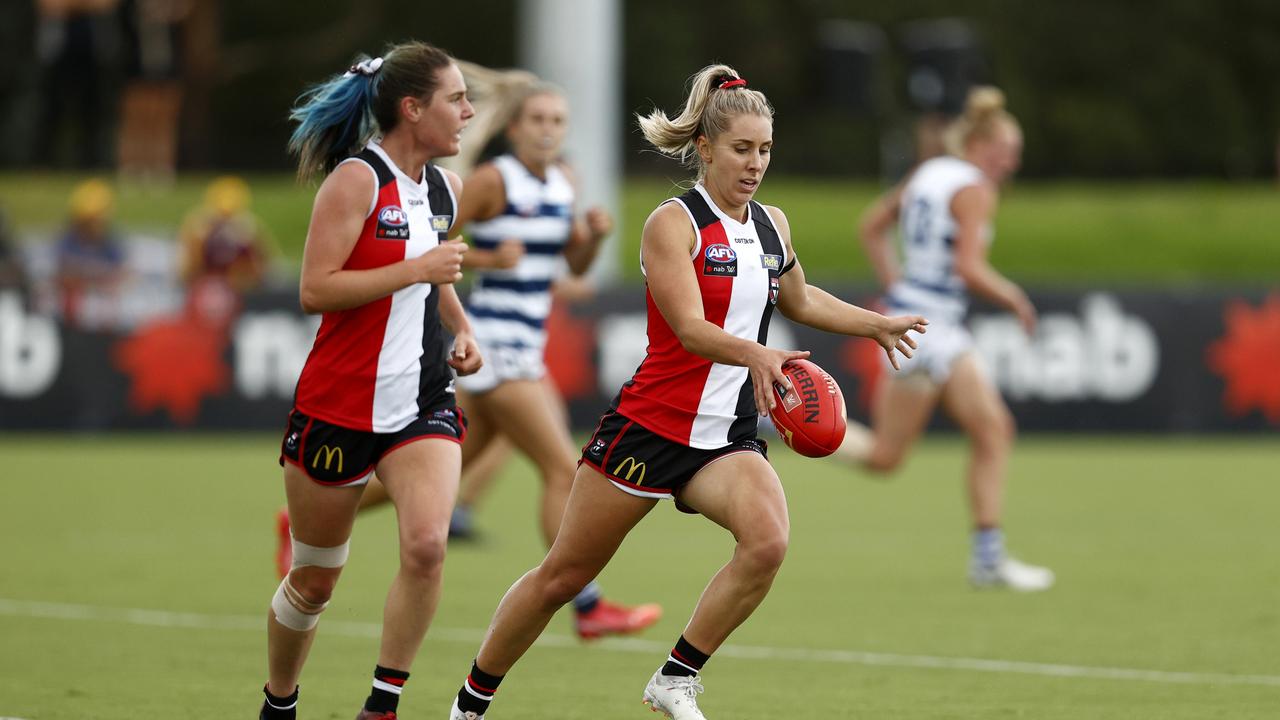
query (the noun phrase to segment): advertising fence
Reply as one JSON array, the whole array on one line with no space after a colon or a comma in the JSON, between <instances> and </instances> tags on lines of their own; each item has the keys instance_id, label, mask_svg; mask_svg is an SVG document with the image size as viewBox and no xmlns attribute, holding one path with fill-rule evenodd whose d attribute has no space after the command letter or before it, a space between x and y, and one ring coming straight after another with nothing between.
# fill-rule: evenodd
<instances>
[{"instance_id":1,"label":"advertising fence","mask_svg":"<svg viewBox=\"0 0 1280 720\"><path fill-rule=\"evenodd\" d=\"M1086 432L1273 432L1280 429L1280 291L1170 290L1057 290L1032 293L1042 317L1035 337L1026 336L1012 316L978 307L968 323L981 359L1010 404L1022 431ZM28 311L17 293L0 291L0 427L6 430L283 429L294 387L319 321L301 313L291 292L248 297L239 313L228 322L206 322L181 314L156 316L122 331L83 331ZM588 303L557 308L549 324L548 369L567 400L575 429L589 429L645 355L645 321L642 290L623 288L601 294ZM813 351L812 359L833 374L845 393L850 415L865 419L874 387L886 371L881 350L872 341L830 335L790 323L775 314L769 345ZM870 293L846 287L835 292L853 302L873 303Z\"/></svg>"}]
</instances>

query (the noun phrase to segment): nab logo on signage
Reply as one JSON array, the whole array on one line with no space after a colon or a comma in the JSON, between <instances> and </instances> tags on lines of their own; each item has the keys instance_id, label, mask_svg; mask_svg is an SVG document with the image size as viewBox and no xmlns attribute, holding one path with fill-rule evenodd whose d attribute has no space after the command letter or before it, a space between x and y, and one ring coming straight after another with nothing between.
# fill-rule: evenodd
<instances>
[{"instance_id":1,"label":"nab logo on signage","mask_svg":"<svg viewBox=\"0 0 1280 720\"><path fill-rule=\"evenodd\" d=\"M730 246L723 244L715 244L707 247L704 254L705 259L703 275L724 276L737 276L737 254Z\"/></svg>"},{"instance_id":2,"label":"nab logo on signage","mask_svg":"<svg viewBox=\"0 0 1280 720\"><path fill-rule=\"evenodd\" d=\"M398 206L391 205L383 208L378 214L378 223L375 235L378 239L409 240L409 230L407 213Z\"/></svg>"}]
</instances>

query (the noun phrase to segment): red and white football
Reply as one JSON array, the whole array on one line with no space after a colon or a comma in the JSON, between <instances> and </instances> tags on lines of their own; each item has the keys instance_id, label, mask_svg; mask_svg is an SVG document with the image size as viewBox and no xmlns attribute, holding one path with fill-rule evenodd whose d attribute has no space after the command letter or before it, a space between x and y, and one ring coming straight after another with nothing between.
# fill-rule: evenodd
<instances>
[{"instance_id":1,"label":"red and white football","mask_svg":"<svg viewBox=\"0 0 1280 720\"><path fill-rule=\"evenodd\" d=\"M779 383L774 383L774 407L769 413L782 440L797 453L809 457L824 457L833 453L842 443L846 429L845 403L840 389L832 377L816 364L807 360L789 360L781 369L791 383L790 389Z\"/></svg>"}]
</instances>

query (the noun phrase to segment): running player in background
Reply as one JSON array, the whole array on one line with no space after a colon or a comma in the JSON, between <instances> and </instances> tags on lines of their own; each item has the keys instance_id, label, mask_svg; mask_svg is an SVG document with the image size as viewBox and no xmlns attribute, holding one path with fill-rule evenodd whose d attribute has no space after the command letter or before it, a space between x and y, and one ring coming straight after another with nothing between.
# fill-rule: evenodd
<instances>
[{"instance_id":1,"label":"running player in background","mask_svg":"<svg viewBox=\"0 0 1280 720\"><path fill-rule=\"evenodd\" d=\"M1047 590L1054 582L1052 571L1020 562L1006 554L1001 524L1006 468L1015 433L1014 419L998 391L982 369L963 321L971 292L1016 314L1028 335L1034 333L1038 314L1024 291L993 268L987 260L1000 185L1011 177L1020 163L1022 136L1017 120L1004 109L1004 94L996 88L978 87L970 93L964 113L947 131L948 155L925 161L900 187L872 204L861 224L862 241L881 285L887 289L884 301L890 311L928 314L932 321L929 341L901 372L880 382L873 402L871 430L852 420L838 456L857 466L884 473L896 469L929 420L938 402L970 439L972 454L967 478L974 531L969 579L977 587L1005 587L1022 591ZM895 222L900 227L902 254L900 265L890 234Z\"/></svg>"},{"instance_id":2,"label":"running player in background","mask_svg":"<svg viewBox=\"0 0 1280 720\"><path fill-rule=\"evenodd\" d=\"M734 554L705 589L681 638L644 690L644 701L677 720L703 720L695 695L703 690L697 674L709 657L763 600L783 560L790 526L781 482L766 458L766 445L756 437L757 417L770 409L773 382L785 383L781 364L809 353L770 349L763 344L774 305L794 321L827 331L874 338L896 363L895 351L910 356L908 329L923 332L925 320L918 316L890 318L845 303L808 284L792 249L788 223L781 211L751 201L769 164L772 143L772 109L762 93L750 89L732 68L714 64L695 74L683 112L674 120L658 109L639 121L646 138L658 150L697 168L699 183L683 196L665 202L650 215L643 232L641 263L647 282L649 352L631 381L624 386L583 452L558 536L544 561L517 581L501 601L475 661L451 709L451 720L480 720L504 676L544 630L552 615L601 572L628 533L662 499L674 498L679 508L699 513L728 530L736 540Z\"/></svg>"},{"instance_id":3,"label":"running player in background","mask_svg":"<svg viewBox=\"0 0 1280 720\"><path fill-rule=\"evenodd\" d=\"M504 133L511 151L479 166L467 179L461 217L468 222L473 248L466 265L477 270L466 306L487 363L478 374L459 380L459 402L470 412L470 440L464 450L464 464L497 436L511 442L537 466L543 483L540 516L541 529L548 548L554 542L572 483L576 452L568 429L561 400L544 378L545 326L552 304L551 287L565 264L573 277L586 273L605 237L613 231L613 219L603 208L591 208L577 218L574 212L575 187L571 169L560 159L569 119L569 109L562 92L547 83L528 85L515 102ZM577 634L587 638L639 630L656 622L662 612L655 604L629 608L604 600L594 580L573 601Z\"/></svg>"},{"instance_id":4,"label":"running player in background","mask_svg":"<svg viewBox=\"0 0 1280 720\"><path fill-rule=\"evenodd\" d=\"M457 175L431 165L431 159L459 152L459 136L473 113L461 72L447 53L423 42L392 46L383 58L367 59L305 93L290 117L299 123L290 141L302 179L328 173L317 193L304 251L299 297L304 311L323 314L323 321L299 380L281 451L292 536L292 564L271 602L268 624L268 678L260 719L295 718L299 679L322 611L326 608L348 555L349 542L363 486L376 470L397 510L401 564L386 598L380 649L369 695L356 720L393 720L402 688L438 604L449 517L457 490L465 423L454 399L452 370L463 376L478 371L482 361L467 318L452 284L460 279L464 243L447 242L462 185ZM456 338L447 361L445 328Z\"/></svg>"}]
</instances>

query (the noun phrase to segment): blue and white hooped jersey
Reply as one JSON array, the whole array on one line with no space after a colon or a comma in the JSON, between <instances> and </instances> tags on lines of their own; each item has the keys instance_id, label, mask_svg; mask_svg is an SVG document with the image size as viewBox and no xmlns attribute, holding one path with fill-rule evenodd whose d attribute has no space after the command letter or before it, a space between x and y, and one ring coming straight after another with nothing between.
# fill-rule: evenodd
<instances>
[{"instance_id":1,"label":"blue and white hooped jersey","mask_svg":"<svg viewBox=\"0 0 1280 720\"><path fill-rule=\"evenodd\" d=\"M967 310L968 296L965 284L954 270L954 244L957 227L949 207L956 193L963 188L980 184L983 178L981 170L967 161L949 155L931 159L922 164L907 183L902 195L899 222L903 275L889 290L885 299L892 312L916 312L938 320L961 321ZM991 231L988 226L985 232L990 243Z\"/></svg>"},{"instance_id":2,"label":"blue and white hooped jersey","mask_svg":"<svg viewBox=\"0 0 1280 720\"><path fill-rule=\"evenodd\" d=\"M574 189L559 166L548 166L546 180L538 178L512 155L502 155L492 161L503 177L507 203L499 216L471 224L471 241L477 249L494 250L504 239L513 238L523 242L524 253L517 265L509 269L490 269L477 271L467 307L477 339L487 347L512 347L536 350L540 357L545 343L545 323L550 311L552 281L562 273L562 254L571 232L573 212Z\"/></svg>"}]
</instances>

